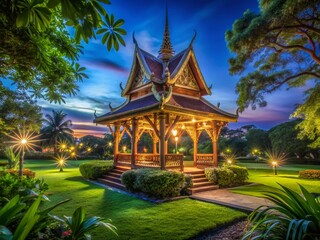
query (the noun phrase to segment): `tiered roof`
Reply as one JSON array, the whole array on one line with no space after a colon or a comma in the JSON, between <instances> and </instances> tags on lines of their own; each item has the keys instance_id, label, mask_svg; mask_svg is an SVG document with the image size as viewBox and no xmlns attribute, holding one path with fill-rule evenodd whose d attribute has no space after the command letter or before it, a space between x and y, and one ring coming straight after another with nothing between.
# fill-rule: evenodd
<instances>
[{"instance_id":1,"label":"tiered roof","mask_svg":"<svg viewBox=\"0 0 320 240\"><path fill-rule=\"evenodd\" d=\"M134 36L133 37L135 48L132 67L125 87L122 91L122 96L127 98L124 104L116 108L110 108L110 112L96 118L93 122L100 123L111 123L116 120L141 114L145 112L153 112L158 110L198 115L226 121L237 121L238 116L224 111L217 106L213 105L202 97L211 94L211 87L208 87L202 75L193 50L194 36L190 44L186 49L175 55L170 39L167 14L166 21L162 45L159 51L159 56L157 57L141 49L138 44Z\"/></svg>"}]
</instances>

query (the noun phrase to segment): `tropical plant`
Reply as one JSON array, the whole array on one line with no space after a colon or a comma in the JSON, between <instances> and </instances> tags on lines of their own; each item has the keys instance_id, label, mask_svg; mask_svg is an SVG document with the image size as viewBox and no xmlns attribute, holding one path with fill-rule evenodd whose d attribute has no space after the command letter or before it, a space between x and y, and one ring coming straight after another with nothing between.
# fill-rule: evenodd
<instances>
[{"instance_id":1,"label":"tropical plant","mask_svg":"<svg viewBox=\"0 0 320 240\"><path fill-rule=\"evenodd\" d=\"M17 153L17 155L14 151L14 149L11 145L10 147L7 147L4 152L6 157L8 161L8 167L9 169L13 169L16 170L18 166L20 157L20 152Z\"/></svg>"},{"instance_id":2,"label":"tropical plant","mask_svg":"<svg viewBox=\"0 0 320 240\"><path fill-rule=\"evenodd\" d=\"M65 220L61 220L67 225L68 230L70 231L66 231L65 238L63 239L74 240L84 240L82 239L90 240L92 236L88 233L94 229L101 226L111 231L117 235L116 231L116 227L110 223L104 222L105 219L100 217L95 216L87 219L85 219L85 211L82 207L78 207L74 212L72 216L65 216Z\"/></svg>"},{"instance_id":3,"label":"tropical plant","mask_svg":"<svg viewBox=\"0 0 320 240\"><path fill-rule=\"evenodd\" d=\"M267 103L264 98L265 94L269 94L284 87L293 88L309 85L305 100L297 109L294 115L296 117L304 116L304 120L298 125L305 130L300 132L302 137L305 136L315 141L313 147L320 146L319 110L320 106L319 100L320 92L319 77L320 61L318 45L320 37L320 3L316 0L303 1L299 0L283 0L279 1L259 0L260 8L260 13L255 13L248 10L238 19L234 23L231 30L226 31L226 39L228 43L228 48L234 55L229 61L231 74L237 74L242 75L237 85L236 90L239 94L237 103L241 111L250 106L254 109L258 106L263 108ZM307 84L315 81L315 84Z\"/></svg>"},{"instance_id":4,"label":"tropical plant","mask_svg":"<svg viewBox=\"0 0 320 240\"><path fill-rule=\"evenodd\" d=\"M301 191L301 195L290 189L284 186L279 184L282 189L276 192L266 192L265 194L266 198L273 202L275 206L261 206L253 211L248 217L249 223L249 229L242 238L244 239L284 239L289 240L312 239L320 239L320 199L314 196L303 187L304 186L299 185Z\"/></svg>"},{"instance_id":5,"label":"tropical plant","mask_svg":"<svg viewBox=\"0 0 320 240\"><path fill-rule=\"evenodd\" d=\"M91 0L85 1L63 0L19 0L15 1L9 0L2 0L0 11L0 44L1 48L0 55L0 78L10 79L19 87L23 89L27 89L32 91L33 96L56 102L63 102L66 95L75 95L78 88L77 83L88 77L84 72L85 68L78 64L79 55L82 53L80 44L82 40L87 43L89 39L95 38L100 34L104 34L101 41L107 46L108 50L112 48L118 50L120 44L125 45L122 36L126 35L126 31L121 27L124 22L122 19L116 20L112 14L108 14L103 5L104 4L110 4L110 0ZM74 37L70 36L69 30L72 26L75 31Z\"/></svg>"},{"instance_id":6,"label":"tropical plant","mask_svg":"<svg viewBox=\"0 0 320 240\"><path fill-rule=\"evenodd\" d=\"M39 210L40 203L44 198L42 196L38 196L36 200L30 205L27 204L17 195L9 201L0 209L0 239L11 240L24 240L29 236L36 233L46 226L50 222L52 221L52 216L48 214L53 210L53 209L69 200L62 201L48 208L43 210Z\"/></svg>"},{"instance_id":7,"label":"tropical plant","mask_svg":"<svg viewBox=\"0 0 320 240\"><path fill-rule=\"evenodd\" d=\"M45 115L44 123L45 127L41 129L41 133L43 134L43 138L45 139L45 143L49 146L54 148L54 153L56 154L58 150L58 141L67 140L71 142L73 141L73 131L70 127L72 126L72 121L66 119L67 115L65 112L64 114L62 110L57 111L53 110L52 111L52 115L48 114Z\"/></svg>"}]
</instances>

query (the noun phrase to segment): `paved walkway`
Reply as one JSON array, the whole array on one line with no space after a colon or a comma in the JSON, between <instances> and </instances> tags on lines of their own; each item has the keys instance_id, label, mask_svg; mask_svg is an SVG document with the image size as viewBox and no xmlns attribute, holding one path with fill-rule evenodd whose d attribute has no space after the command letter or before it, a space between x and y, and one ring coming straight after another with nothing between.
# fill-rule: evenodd
<instances>
[{"instance_id":1,"label":"paved walkway","mask_svg":"<svg viewBox=\"0 0 320 240\"><path fill-rule=\"evenodd\" d=\"M242 210L250 212L262 205L266 205L269 206L273 204L268 200L263 198L262 198L246 195L233 193L227 189L220 189L216 190L208 191L204 192L196 193L191 196L191 198L203 201L210 202Z\"/></svg>"}]
</instances>

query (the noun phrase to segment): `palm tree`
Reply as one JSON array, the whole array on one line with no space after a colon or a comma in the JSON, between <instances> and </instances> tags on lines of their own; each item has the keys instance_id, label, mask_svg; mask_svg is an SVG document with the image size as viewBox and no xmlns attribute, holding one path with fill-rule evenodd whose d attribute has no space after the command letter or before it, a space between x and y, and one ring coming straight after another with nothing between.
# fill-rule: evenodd
<instances>
[{"instance_id":1,"label":"palm tree","mask_svg":"<svg viewBox=\"0 0 320 240\"><path fill-rule=\"evenodd\" d=\"M73 125L71 120L66 120L66 116L68 115L61 110L58 111L52 110L52 115L48 114L45 115L44 124L45 125L41 130L41 132L46 141L48 146L53 146L55 155L57 152L57 145L58 141L64 141L66 140L72 142L73 140L73 130L69 128Z\"/></svg>"}]
</instances>

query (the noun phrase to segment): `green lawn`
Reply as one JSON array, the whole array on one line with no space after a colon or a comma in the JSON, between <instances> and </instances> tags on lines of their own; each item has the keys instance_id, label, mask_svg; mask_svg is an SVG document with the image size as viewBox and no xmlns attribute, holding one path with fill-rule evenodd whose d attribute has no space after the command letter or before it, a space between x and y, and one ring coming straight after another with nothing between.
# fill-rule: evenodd
<instances>
[{"instance_id":1,"label":"green lawn","mask_svg":"<svg viewBox=\"0 0 320 240\"><path fill-rule=\"evenodd\" d=\"M231 190L232 192L250 195L257 196L261 197L263 191L276 191L281 187L276 183L279 183L296 191L299 192L299 188L298 184L302 185L312 193L320 194L320 180L313 180L301 179L298 177L298 173L300 170L311 169L320 169L320 165L296 165L292 164L282 166L278 168L278 175L274 175L273 170L269 165L262 163L238 163L238 165L244 166L248 167L249 171L249 182L253 182L259 185L244 186Z\"/></svg>"},{"instance_id":2,"label":"green lawn","mask_svg":"<svg viewBox=\"0 0 320 240\"><path fill-rule=\"evenodd\" d=\"M201 232L229 222L237 218L245 217L244 213L212 204L189 199L185 199L161 204L156 204L145 201L126 195L111 191L84 180L80 175L78 170L78 166L82 161L69 161L69 165L64 172L59 172L52 161L26 161L25 166L35 171L38 178L44 178L49 185L49 193L52 204L65 199L71 198L72 200L54 211L57 216L70 215L76 207L83 206L87 211L90 216L96 215L112 219L113 223L118 229L119 238L101 229L94 232L93 239L137 239L141 240L146 239L188 239L196 235Z\"/></svg>"}]
</instances>

